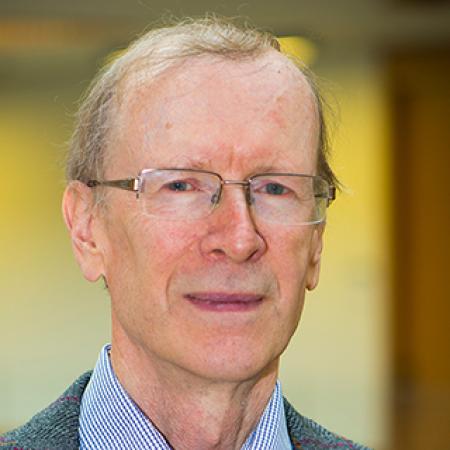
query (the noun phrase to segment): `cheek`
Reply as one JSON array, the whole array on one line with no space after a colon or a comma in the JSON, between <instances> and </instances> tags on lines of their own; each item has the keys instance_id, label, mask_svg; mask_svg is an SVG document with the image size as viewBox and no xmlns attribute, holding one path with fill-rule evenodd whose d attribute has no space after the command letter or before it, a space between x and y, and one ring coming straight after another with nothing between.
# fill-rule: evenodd
<instances>
[{"instance_id":1,"label":"cheek","mask_svg":"<svg viewBox=\"0 0 450 450\"><path fill-rule=\"evenodd\" d=\"M194 227L180 226L176 223L159 221L137 215L124 222L115 222L113 229L109 234L109 250L107 256L108 263L106 276L112 302L113 312L125 328L135 330L130 333L135 333L139 330L156 326L155 321L162 323L167 319L167 311L171 309L170 300L167 293L171 278L181 266L185 266L198 237ZM141 323L147 324L144 328Z\"/></svg>"},{"instance_id":2,"label":"cheek","mask_svg":"<svg viewBox=\"0 0 450 450\"><path fill-rule=\"evenodd\" d=\"M266 240L269 250L267 256L272 265L273 269L277 274L280 280L284 280L286 284L293 287L304 278L309 261L310 256L312 233L308 228L293 228L284 231L283 233L277 233L273 232L266 235L271 236Z\"/></svg>"},{"instance_id":3,"label":"cheek","mask_svg":"<svg viewBox=\"0 0 450 450\"><path fill-rule=\"evenodd\" d=\"M138 259L145 261L153 266L157 265L161 272L161 269L172 267L186 255L192 251L198 239L198 233L194 226L190 227L185 224L178 225L176 222L154 221L149 221L142 226L142 231L138 234L142 237L136 241L135 246Z\"/></svg>"},{"instance_id":4,"label":"cheek","mask_svg":"<svg viewBox=\"0 0 450 450\"><path fill-rule=\"evenodd\" d=\"M123 255L127 254L127 260L120 263L134 273L134 280L147 294L165 291L172 275L192 254L199 237L198 227L177 224L176 222L160 221L150 218L138 217L126 224L115 244L116 261L123 260Z\"/></svg>"},{"instance_id":5,"label":"cheek","mask_svg":"<svg viewBox=\"0 0 450 450\"><path fill-rule=\"evenodd\" d=\"M296 229L286 230L282 233L277 233L273 232L267 235L272 237L267 239L268 251L266 256L272 270L277 277L280 301L278 314L285 320L292 321L296 323L303 307L303 302L306 285L306 279L310 256L312 233L308 228Z\"/></svg>"}]
</instances>

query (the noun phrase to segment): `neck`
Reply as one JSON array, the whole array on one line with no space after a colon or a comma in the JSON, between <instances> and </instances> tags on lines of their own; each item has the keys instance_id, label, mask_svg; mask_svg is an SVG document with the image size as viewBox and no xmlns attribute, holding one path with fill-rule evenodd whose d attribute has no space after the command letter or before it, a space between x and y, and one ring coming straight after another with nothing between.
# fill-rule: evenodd
<instances>
[{"instance_id":1,"label":"neck","mask_svg":"<svg viewBox=\"0 0 450 450\"><path fill-rule=\"evenodd\" d=\"M196 449L203 450L240 449L258 422L272 394L277 379L278 361L258 375L243 381L229 381L204 379L197 375L165 362L158 361L135 347L126 346L126 351L112 340L111 359L115 373L122 385L134 401L158 429L172 447L178 450Z\"/></svg>"}]
</instances>

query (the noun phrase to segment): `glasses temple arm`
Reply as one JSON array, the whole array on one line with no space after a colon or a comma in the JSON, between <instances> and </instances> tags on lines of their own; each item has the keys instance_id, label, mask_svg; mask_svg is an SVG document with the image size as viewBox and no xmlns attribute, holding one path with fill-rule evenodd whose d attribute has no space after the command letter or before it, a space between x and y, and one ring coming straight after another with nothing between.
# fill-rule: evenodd
<instances>
[{"instance_id":1,"label":"glasses temple arm","mask_svg":"<svg viewBox=\"0 0 450 450\"><path fill-rule=\"evenodd\" d=\"M329 194L319 194L314 196L317 198L325 198L327 201L327 206L329 206L336 198L336 187L334 186L329 186L328 193Z\"/></svg>"},{"instance_id":2,"label":"glasses temple arm","mask_svg":"<svg viewBox=\"0 0 450 450\"><path fill-rule=\"evenodd\" d=\"M85 184L89 187L106 186L111 187L115 187L120 189L127 190L135 192L138 192L139 188L139 178L129 178L131 179L117 180L108 180L102 181L94 180L90 180Z\"/></svg>"}]
</instances>

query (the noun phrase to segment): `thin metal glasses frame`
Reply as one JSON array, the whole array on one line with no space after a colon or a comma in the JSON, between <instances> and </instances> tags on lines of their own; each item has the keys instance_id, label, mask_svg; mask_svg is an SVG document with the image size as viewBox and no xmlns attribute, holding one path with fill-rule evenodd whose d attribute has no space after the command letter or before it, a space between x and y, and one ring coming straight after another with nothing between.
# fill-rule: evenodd
<instances>
[{"instance_id":1,"label":"thin metal glasses frame","mask_svg":"<svg viewBox=\"0 0 450 450\"><path fill-rule=\"evenodd\" d=\"M221 175L215 172L200 169L178 168L165 168L161 169L157 168L143 169L137 177L133 178L114 180L90 180L85 184L89 187L106 186L132 191L136 193L136 198L139 198L142 189L143 181L145 174L157 171L169 171L190 172L210 174L216 176L220 181L220 190L215 201L216 204L220 201L223 185L242 185L247 191L251 185L252 180L258 177L265 176L298 176L308 178L325 180L321 176L295 173L268 172L254 175L244 180L231 180L223 179ZM336 188L328 183L328 193L326 197L327 201L327 208L336 197ZM316 195L316 197L323 197L323 195Z\"/></svg>"}]
</instances>

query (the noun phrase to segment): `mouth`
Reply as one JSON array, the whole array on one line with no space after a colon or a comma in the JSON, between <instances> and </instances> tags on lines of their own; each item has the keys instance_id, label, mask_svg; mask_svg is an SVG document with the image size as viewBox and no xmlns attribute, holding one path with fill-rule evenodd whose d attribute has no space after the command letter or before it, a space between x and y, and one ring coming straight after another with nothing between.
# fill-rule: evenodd
<instances>
[{"instance_id":1,"label":"mouth","mask_svg":"<svg viewBox=\"0 0 450 450\"><path fill-rule=\"evenodd\" d=\"M243 293L204 292L199 293L191 293L184 295L184 298L193 305L203 310L221 312L241 312L250 311L255 309L263 302L263 296L255 294Z\"/></svg>"}]
</instances>

